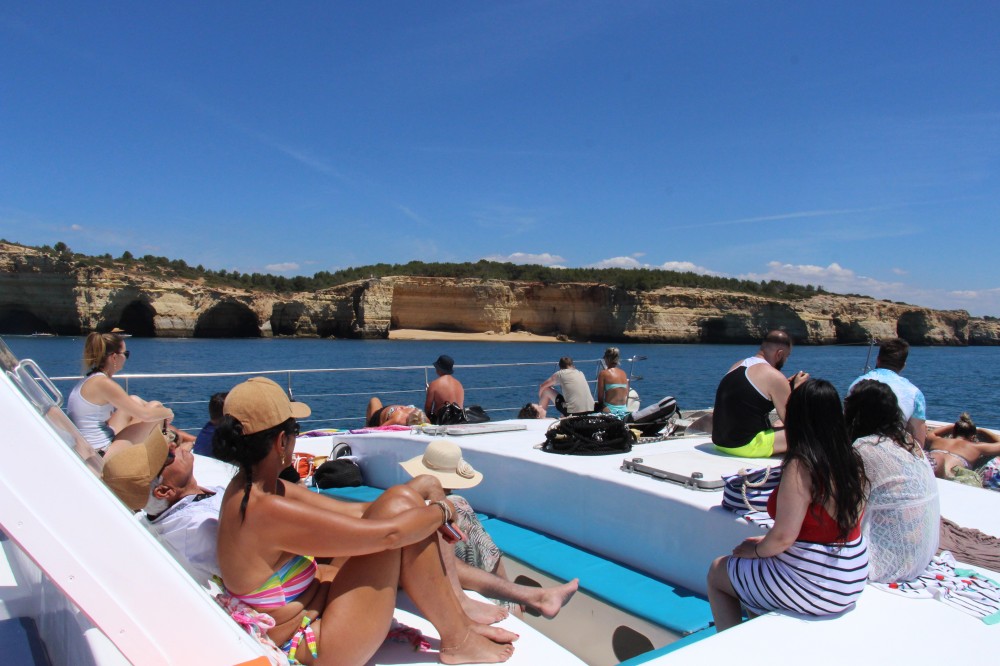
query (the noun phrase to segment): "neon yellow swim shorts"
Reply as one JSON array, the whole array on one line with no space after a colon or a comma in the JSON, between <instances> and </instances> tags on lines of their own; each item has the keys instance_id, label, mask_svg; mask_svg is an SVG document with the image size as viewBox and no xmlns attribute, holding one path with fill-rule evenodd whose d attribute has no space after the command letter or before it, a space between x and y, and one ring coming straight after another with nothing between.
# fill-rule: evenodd
<instances>
[{"instance_id":1,"label":"neon yellow swim shorts","mask_svg":"<svg viewBox=\"0 0 1000 666\"><path fill-rule=\"evenodd\" d=\"M774 456L774 448L775 432L772 428L758 433L750 442L742 446L736 447L723 447L715 444L716 450L733 456L749 458L768 458Z\"/></svg>"}]
</instances>

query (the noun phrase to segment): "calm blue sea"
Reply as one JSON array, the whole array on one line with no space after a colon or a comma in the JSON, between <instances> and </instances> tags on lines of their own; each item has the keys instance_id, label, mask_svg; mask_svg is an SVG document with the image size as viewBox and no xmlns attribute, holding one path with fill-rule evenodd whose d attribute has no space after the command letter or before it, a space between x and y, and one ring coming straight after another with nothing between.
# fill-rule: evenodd
<instances>
[{"instance_id":1,"label":"calm blue sea","mask_svg":"<svg viewBox=\"0 0 1000 666\"><path fill-rule=\"evenodd\" d=\"M456 375L467 388L466 404L482 404L497 418L514 417L519 406L537 399L537 386L555 371L559 356L570 355L590 379L595 379L603 344L398 341L353 341L322 339L248 339L228 340L131 338L126 342L131 354L125 374L242 372L291 369L325 369L429 366L440 353L450 354L456 361ZM963 410L984 426L1000 427L997 404L1000 393L1000 347L931 348L913 347L904 374L923 390L927 399L929 419L954 420ZM756 346L730 345L621 345L622 357L646 356L634 365L635 385L644 404L669 394L675 396L683 409L711 407L718 380L734 361L756 352ZM360 372L345 372L273 377L284 386L290 382L294 395L314 407L310 427L358 427L369 395L379 395L386 403L423 404L425 369ZM226 390L244 378L226 377L179 380L129 379L128 392L167 403L175 410L177 426L196 431L207 419L207 399L213 392ZM784 370L788 375L800 369L830 380L842 393L863 370L868 352L867 346L796 347ZM83 337L40 338L4 336L4 340L18 358L33 358L50 377L79 375ZM541 363L545 365L489 369L460 367L479 363ZM56 384L67 396L73 382L63 380ZM631 364L622 363L627 373Z\"/></svg>"}]
</instances>

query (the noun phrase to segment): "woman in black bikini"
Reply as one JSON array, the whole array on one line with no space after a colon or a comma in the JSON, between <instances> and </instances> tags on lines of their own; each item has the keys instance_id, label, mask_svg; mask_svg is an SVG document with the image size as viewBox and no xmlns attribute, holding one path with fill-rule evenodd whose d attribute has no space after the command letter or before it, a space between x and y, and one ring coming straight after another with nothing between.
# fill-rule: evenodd
<instances>
[{"instance_id":1,"label":"woman in black bikini","mask_svg":"<svg viewBox=\"0 0 1000 666\"><path fill-rule=\"evenodd\" d=\"M991 457L1000 455L1000 437L985 429L977 428L968 413L962 413L955 424L943 426L928 432L925 444L931 459L934 463L936 476L940 478L950 478L955 475L950 471L957 465L967 469L974 469Z\"/></svg>"}]
</instances>

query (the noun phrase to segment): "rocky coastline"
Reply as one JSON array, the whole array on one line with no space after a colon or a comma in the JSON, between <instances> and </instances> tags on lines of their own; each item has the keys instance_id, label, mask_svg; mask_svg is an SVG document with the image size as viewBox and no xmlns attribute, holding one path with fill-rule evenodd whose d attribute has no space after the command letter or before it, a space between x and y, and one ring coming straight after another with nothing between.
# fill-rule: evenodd
<instances>
[{"instance_id":1,"label":"rocky coastline","mask_svg":"<svg viewBox=\"0 0 1000 666\"><path fill-rule=\"evenodd\" d=\"M638 343L753 343L771 328L784 328L798 344L846 344L899 335L915 345L1000 345L1000 320L972 317L963 310L944 311L868 298L823 293L795 301L717 290L669 287L647 291L629 290L597 283L545 283L492 280L399 276L362 280L315 292L277 294L249 289L209 287L201 280L163 278L146 273L140 265L120 270L78 265L32 248L0 243L0 333L51 333L70 336L119 327L138 337L254 337L287 336L375 339L388 338L393 330L437 331L453 334L488 334L500 337L513 333L579 341Z\"/></svg>"}]
</instances>

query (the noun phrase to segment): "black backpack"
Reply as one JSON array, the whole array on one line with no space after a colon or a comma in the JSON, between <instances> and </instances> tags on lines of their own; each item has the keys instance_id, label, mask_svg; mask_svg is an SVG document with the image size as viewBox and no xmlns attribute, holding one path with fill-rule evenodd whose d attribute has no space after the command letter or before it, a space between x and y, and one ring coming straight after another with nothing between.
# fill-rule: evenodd
<instances>
[{"instance_id":1,"label":"black backpack","mask_svg":"<svg viewBox=\"0 0 1000 666\"><path fill-rule=\"evenodd\" d=\"M564 417L548 428L546 435L546 440L541 447L544 452L577 455L604 455L626 453L632 450L632 445L636 440L635 436L622 420L610 414L590 414L586 415Z\"/></svg>"}]
</instances>

